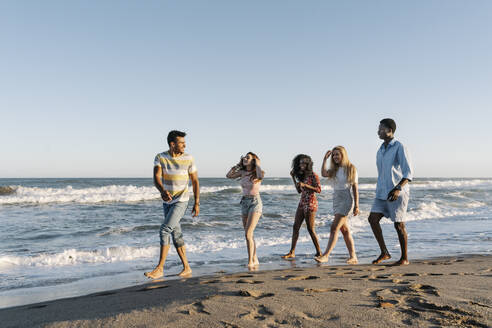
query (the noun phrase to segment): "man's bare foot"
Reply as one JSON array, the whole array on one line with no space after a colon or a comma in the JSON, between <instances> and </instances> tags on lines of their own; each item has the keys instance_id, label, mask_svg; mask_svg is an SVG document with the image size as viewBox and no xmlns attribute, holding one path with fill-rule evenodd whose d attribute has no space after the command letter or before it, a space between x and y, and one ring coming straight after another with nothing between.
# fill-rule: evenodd
<instances>
[{"instance_id":1,"label":"man's bare foot","mask_svg":"<svg viewBox=\"0 0 492 328\"><path fill-rule=\"evenodd\" d=\"M295 253L291 252L288 253L288 254L281 256L281 258L286 259L290 259L295 258Z\"/></svg>"},{"instance_id":2,"label":"man's bare foot","mask_svg":"<svg viewBox=\"0 0 492 328\"><path fill-rule=\"evenodd\" d=\"M346 262L348 264L357 264L358 262L358 261L357 257L353 257L349 258Z\"/></svg>"},{"instance_id":3,"label":"man's bare foot","mask_svg":"<svg viewBox=\"0 0 492 328\"><path fill-rule=\"evenodd\" d=\"M158 268L160 267L156 268L153 271L149 272L145 272L144 275L149 278L151 279L155 279L160 278L163 276L163 268Z\"/></svg>"},{"instance_id":4,"label":"man's bare foot","mask_svg":"<svg viewBox=\"0 0 492 328\"><path fill-rule=\"evenodd\" d=\"M320 263L324 263L328 262L329 257L328 255L325 255L321 256L315 256L315 260Z\"/></svg>"},{"instance_id":5,"label":"man's bare foot","mask_svg":"<svg viewBox=\"0 0 492 328\"><path fill-rule=\"evenodd\" d=\"M390 254L386 253L382 253L376 260L372 261L372 264L377 264L383 261L391 258Z\"/></svg>"},{"instance_id":6,"label":"man's bare foot","mask_svg":"<svg viewBox=\"0 0 492 328\"><path fill-rule=\"evenodd\" d=\"M408 260L404 259L400 259L400 260L390 265L393 266L401 266L410 264L410 262Z\"/></svg>"},{"instance_id":7,"label":"man's bare foot","mask_svg":"<svg viewBox=\"0 0 492 328\"><path fill-rule=\"evenodd\" d=\"M192 274L192 272L191 268L187 267L189 268L184 268L178 275L178 276L183 277L184 277L188 276Z\"/></svg>"}]
</instances>

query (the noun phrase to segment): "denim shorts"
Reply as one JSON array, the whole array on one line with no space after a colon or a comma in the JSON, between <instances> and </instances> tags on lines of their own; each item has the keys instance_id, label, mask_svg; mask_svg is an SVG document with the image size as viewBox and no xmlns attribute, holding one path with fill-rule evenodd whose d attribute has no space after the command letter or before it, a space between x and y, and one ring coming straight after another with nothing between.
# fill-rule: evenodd
<instances>
[{"instance_id":1,"label":"denim shorts","mask_svg":"<svg viewBox=\"0 0 492 328\"><path fill-rule=\"evenodd\" d=\"M243 196L240 203L241 205L241 210L242 216L248 216L252 213L262 213L262 201L259 195L249 196Z\"/></svg>"},{"instance_id":2,"label":"denim shorts","mask_svg":"<svg viewBox=\"0 0 492 328\"><path fill-rule=\"evenodd\" d=\"M382 216L389 218L394 222L405 222L405 218L409 199L409 193L401 192L397 200L393 201L379 199L375 199L371 209L371 212L384 214Z\"/></svg>"}]
</instances>

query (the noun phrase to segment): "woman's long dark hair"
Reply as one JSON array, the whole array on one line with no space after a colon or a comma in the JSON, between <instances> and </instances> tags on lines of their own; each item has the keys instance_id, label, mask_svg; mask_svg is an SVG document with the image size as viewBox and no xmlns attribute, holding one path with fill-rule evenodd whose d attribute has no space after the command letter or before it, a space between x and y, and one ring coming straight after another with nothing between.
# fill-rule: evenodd
<instances>
[{"instance_id":1,"label":"woman's long dark hair","mask_svg":"<svg viewBox=\"0 0 492 328\"><path fill-rule=\"evenodd\" d=\"M312 173L313 162L310 156L303 154L299 154L293 159L292 164L292 168L294 172L294 175L299 181L303 181L306 177L311 175ZM303 174L300 169L300 163L302 159L307 159L310 161L309 162L306 169Z\"/></svg>"},{"instance_id":2,"label":"woman's long dark hair","mask_svg":"<svg viewBox=\"0 0 492 328\"><path fill-rule=\"evenodd\" d=\"M244 166L242 159L240 162L240 169L250 173L250 180L252 181L256 179L258 179L256 169L256 159L260 159L259 158L256 154L252 152L249 152L245 155L247 156L248 154L252 156L253 157L252 164L252 171L247 171L245 164Z\"/></svg>"}]
</instances>

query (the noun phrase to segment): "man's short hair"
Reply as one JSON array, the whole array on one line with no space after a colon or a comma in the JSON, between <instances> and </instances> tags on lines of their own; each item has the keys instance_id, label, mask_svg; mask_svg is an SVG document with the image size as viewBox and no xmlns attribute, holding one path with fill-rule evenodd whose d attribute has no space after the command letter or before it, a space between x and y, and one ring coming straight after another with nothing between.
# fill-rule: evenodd
<instances>
[{"instance_id":1,"label":"man's short hair","mask_svg":"<svg viewBox=\"0 0 492 328\"><path fill-rule=\"evenodd\" d=\"M396 129L396 124L394 120L390 118L385 118L380 121L380 123L388 128L392 129L392 132L395 133Z\"/></svg>"},{"instance_id":2,"label":"man's short hair","mask_svg":"<svg viewBox=\"0 0 492 328\"><path fill-rule=\"evenodd\" d=\"M173 131L170 131L167 137L167 142L170 147L170 142L176 142L177 137L185 137L187 133L176 130L171 130Z\"/></svg>"}]
</instances>

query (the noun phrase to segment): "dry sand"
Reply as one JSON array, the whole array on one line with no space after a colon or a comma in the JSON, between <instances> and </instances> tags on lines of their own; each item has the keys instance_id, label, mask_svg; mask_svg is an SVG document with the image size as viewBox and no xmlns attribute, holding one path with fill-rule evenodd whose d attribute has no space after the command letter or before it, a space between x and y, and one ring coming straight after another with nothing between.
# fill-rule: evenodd
<instances>
[{"instance_id":1,"label":"dry sand","mask_svg":"<svg viewBox=\"0 0 492 328\"><path fill-rule=\"evenodd\" d=\"M492 327L492 256L476 255L415 261L407 267L393 267L382 265L316 266L313 261L313 268L293 268L288 269L231 274L219 273L213 276L191 278L183 280L155 281L143 285L84 296L5 309L0 310L0 326L5 327L247 327L401 327L406 326L429 327Z\"/></svg>"}]
</instances>

